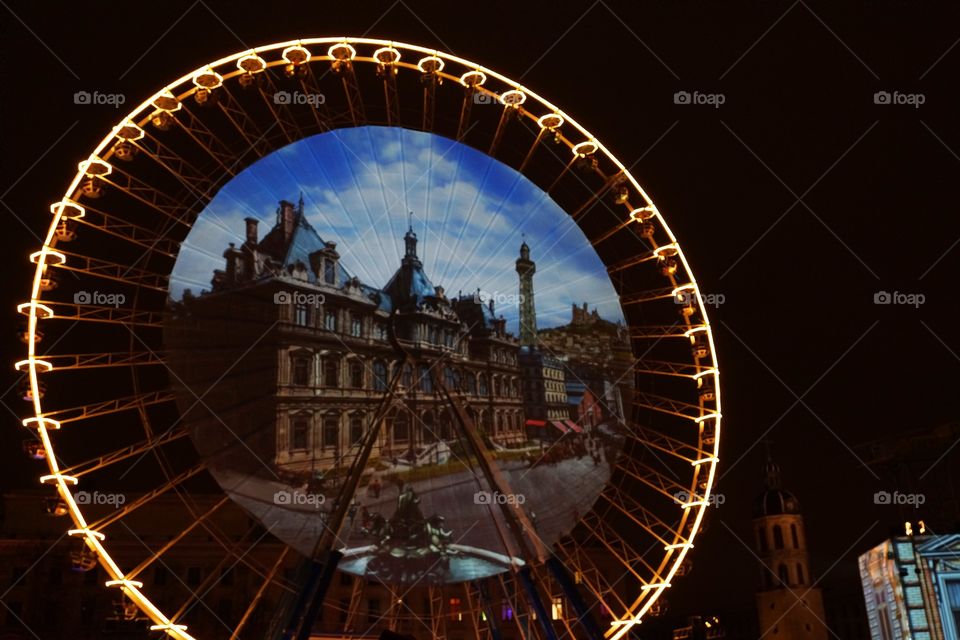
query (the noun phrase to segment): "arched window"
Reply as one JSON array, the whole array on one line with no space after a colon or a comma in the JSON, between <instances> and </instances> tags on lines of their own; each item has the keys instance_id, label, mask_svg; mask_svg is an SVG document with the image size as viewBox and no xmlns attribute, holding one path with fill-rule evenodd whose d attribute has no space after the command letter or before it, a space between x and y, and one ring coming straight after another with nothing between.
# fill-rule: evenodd
<instances>
[{"instance_id":1,"label":"arched window","mask_svg":"<svg viewBox=\"0 0 960 640\"><path fill-rule=\"evenodd\" d=\"M378 360L373 363L373 385L375 391L386 391L388 387L387 376L387 369L386 364L382 361Z\"/></svg>"},{"instance_id":2,"label":"arched window","mask_svg":"<svg viewBox=\"0 0 960 640\"><path fill-rule=\"evenodd\" d=\"M761 552L765 552L769 550L765 527L760 526L757 531L758 541L759 548Z\"/></svg>"},{"instance_id":3,"label":"arched window","mask_svg":"<svg viewBox=\"0 0 960 640\"><path fill-rule=\"evenodd\" d=\"M339 360L334 356L329 356L324 360L323 377L324 377L323 384L327 387L340 387Z\"/></svg>"},{"instance_id":4,"label":"arched window","mask_svg":"<svg viewBox=\"0 0 960 640\"><path fill-rule=\"evenodd\" d=\"M778 567L778 577L781 585L785 586L789 586L789 579L787 566L784 564L780 564Z\"/></svg>"},{"instance_id":5,"label":"arched window","mask_svg":"<svg viewBox=\"0 0 960 640\"><path fill-rule=\"evenodd\" d=\"M784 541L782 531L780 525L774 525L773 528L774 548L778 550L783 549L784 545Z\"/></svg>"},{"instance_id":6,"label":"arched window","mask_svg":"<svg viewBox=\"0 0 960 640\"><path fill-rule=\"evenodd\" d=\"M492 381L493 394L496 398L501 396L501 380L499 376L493 376Z\"/></svg>"},{"instance_id":7,"label":"arched window","mask_svg":"<svg viewBox=\"0 0 960 640\"><path fill-rule=\"evenodd\" d=\"M358 359L353 359L350 363L350 379L351 387L357 389L362 389L364 386L364 363Z\"/></svg>"},{"instance_id":8,"label":"arched window","mask_svg":"<svg viewBox=\"0 0 960 640\"><path fill-rule=\"evenodd\" d=\"M799 549L798 531L796 525L797 524L791 524L790 526L793 548L795 549Z\"/></svg>"},{"instance_id":9,"label":"arched window","mask_svg":"<svg viewBox=\"0 0 960 640\"><path fill-rule=\"evenodd\" d=\"M488 395L488 380L486 374L480 372L478 379L479 395L484 396Z\"/></svg>"},{"instance_id":10,"label":"arched window","mask_svg":"<svg viewBox=\"0 0 960 640\"><path fill-rule=\"evenodd\" d=\"M405 388L410 389L413 383L412 376L412 370L410 365L404 365L402 371L402 383Z\"/></svg>"},{"instance_id":11,"label":"arched window","mask_svg":"<svg viewBox=\"0 0 960 640\"><path fill-rule=\"evenodd\" d=\"M306 450L309 448L311 424L311 415L308 413L301 413L291 417L291 425L289 442L291 451L300 450Z\"/></svg>"},{"instance_id":12,"label":"arched window","mask_svg":"<svg viewBox=\"0 0 960 640\"><path fill-rule=\"evenodd\" d=\"M340 415L336 412L332 411L325 414L323 418L322 443L322 448L338 448L339 442Z\"/></svg>"},{"instance_id":13,"label":"arched window","mask_svg":"<svg viewBox=\"0 0 960 640\"><path fill-rule=\"evenodd\" d=\"M797 582L799 585L803 585L805 581L803 567L801 563L796 563Z\"/></svg>"}]
</instances>

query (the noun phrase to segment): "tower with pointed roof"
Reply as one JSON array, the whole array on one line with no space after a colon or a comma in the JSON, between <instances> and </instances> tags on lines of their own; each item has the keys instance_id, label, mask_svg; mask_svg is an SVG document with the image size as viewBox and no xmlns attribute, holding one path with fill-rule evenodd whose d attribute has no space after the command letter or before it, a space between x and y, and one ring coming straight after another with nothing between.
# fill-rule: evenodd
<instances>
[{"instance_id":1,"label":"tower with pointed roof","mask_svg":"<svg viewBox=\"0 0 960 640\"><path fill-rule=\"evenodd\" d=\"M530 249L525 240L520 247L520 255L515 264L519 279L519 286L520 304L519 313L520 345L532 348L537 344L537 326L534 299L533 276L536 271L536 264L530 258Z\"/></svg>"},{"instance_id":2,"label":"tower with pointed roof","mask_svg":"<svg viewBox=\"0 0 960 640\"><path fill-rule=\"evenodd\" d=\"M756 596L761 637L777 640L827 640L829 633L825 623L825 614L821 590L815 586L810 570L806 534L799 503L794 495L783 489L780 466L774 461L768 445L767 459L763 472L764 489L757 497L754 504L753 518L756 552L761 562L760 584Z\"/></svg>"}]
</instances>

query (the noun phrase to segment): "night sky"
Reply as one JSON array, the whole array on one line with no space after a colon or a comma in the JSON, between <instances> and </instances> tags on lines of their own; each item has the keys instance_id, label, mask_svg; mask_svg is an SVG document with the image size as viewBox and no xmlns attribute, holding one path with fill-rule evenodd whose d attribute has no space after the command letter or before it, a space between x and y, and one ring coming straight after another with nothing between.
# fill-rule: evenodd
<instances>
[{"instance_id":1,"label":"night sky","mask_svg":"<svg viewBox=\"0 0 960 640\"><path fill-rule=\"evenodd\" d=\"M573 115L631 168L677 234L704 292L724 295L725 303L710 315L716 328L725 416L718 491L726 498L694 553L694 570L670 595L672 612L751 606L759 569L747 547L751 502L760 488L765 439L771 440L786 484L804 506L816 572L826 585L855 589L853 559L902 523L902 513L873 503L875 491L898 489L865 465L856 447L870 440L954 420L960 364L956 275L960 258L956 186L960 168L957 77L960 65L960 5L896 2L680 2L378 3L205 3L156 3L138 13L129 7L75 3L17 3L0 7L2 177L0 187L7 251L2 286L8 294L4 348L9 371L22 350L15 337L14 303L26 298L31 271L27 258L49 222L48 204L60 198L79 161L126 110L73 103L74 91L122 92L132 107L161 85L206 62L249 47L302 36L366 35L431 46L475 60L529 86ZM34 467L20 452L19 420L26 407L4 377L3 479L7 487L34 486ZM925 295L922 306L873 304L879 291ZM674 95L682 90L695 98L720 93L724 104L675 104ZM924 104L875 104L876 92L889 92L892 102L922 94Z\"/></svg>"}]
</instances>

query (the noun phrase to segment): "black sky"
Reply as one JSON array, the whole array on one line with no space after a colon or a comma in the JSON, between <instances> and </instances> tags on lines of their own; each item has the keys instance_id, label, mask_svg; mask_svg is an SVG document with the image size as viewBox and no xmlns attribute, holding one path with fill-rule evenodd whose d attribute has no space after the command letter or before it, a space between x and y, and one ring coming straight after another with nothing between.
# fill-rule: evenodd
<instances>
[{"instance_id":1,"label":"black sky","mask_svg":"<svg viewBox=\"0 0 960 640\"><path fill-rule=\"evenodd\" d=\"M960 168L957 75L960 58L960 6L945 3L827 2L507 2L221 3L196 1L141 5L19 2L0 7L0 30L3 234L10 242L2 275L8 302L5 362L20 358L12 306L28 295L28 256L49 221L48 204L60 198L77 165L125 110L73 104L74 91L122 92L131 107L160 86L208 61L253 46L302 36L367 35L430 46L475 60L527 85L574 115L632 169L679 236L704 292L724 294L725 302L714 314L725 414L719 490L725 497L694 557L696 571L670 596L676 610L749 605L758 570L741 540L749 540L750 503L759 488L764 438L772 439L787 485L804 505L815 563L829 585L851 577L851 558L881 540L902 518L894 509L873 505L873 492L898 488L877 479L852 450L865 441L954 419L960 358L955 280L960 257L956 186ZM11 389L3 397L4 484L29 487L36 469L19 453L18 418L26 408ZM920 307L874 305L874 293L882 290L925 294L926 303ZM724 94L722 107L673 104L676 91ZM874 104L876 91L924 94L922 107Z\"/></svg>"}]
</instances>

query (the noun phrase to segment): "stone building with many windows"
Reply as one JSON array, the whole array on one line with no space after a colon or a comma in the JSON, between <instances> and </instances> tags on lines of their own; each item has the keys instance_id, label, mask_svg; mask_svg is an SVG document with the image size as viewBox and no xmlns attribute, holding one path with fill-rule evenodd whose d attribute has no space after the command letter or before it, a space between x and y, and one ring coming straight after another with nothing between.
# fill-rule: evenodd
<instances>
[{"instance_id":1,"label":"stone building with many windows","mask_svg":"<svg viewBox=\"0 0 960 640\"><path fill-rule=\"evenodd\" d=\"M324 241L305 218L302 200L298 206L283 200L277 210L276 225L260 240L255 219L246 219L246 240L240 248L231 244L224 253L225 269L214 272L211 291L195 296L187 294L176 310L174 349L190 356L190 365L180 367L186 382L217 378L217 362L208 372L202 369L209 360L196 352L220 351L221 367L230 365L240 348L251 350L227 374L238 393L220 394L222 402L261 398L260 408L251 411L266 423L273 414L273 464L281 470L297 472L325 470L347 464L386 394L399 359L389 335L391 322L399 342L418 364L402 366L396 392L372 456L418 464L441 460L456 437L451 410L438 387L442 385L461 401L485 437L505 446L526 440L517 340L506 332L506 321L473 296L448 297L443 287L432 285L417 254L417 237L411 226L404 236L404 255L396 272L381 290L362 282L343 265L335 243Z\"/></svg>"}]
</instances>

